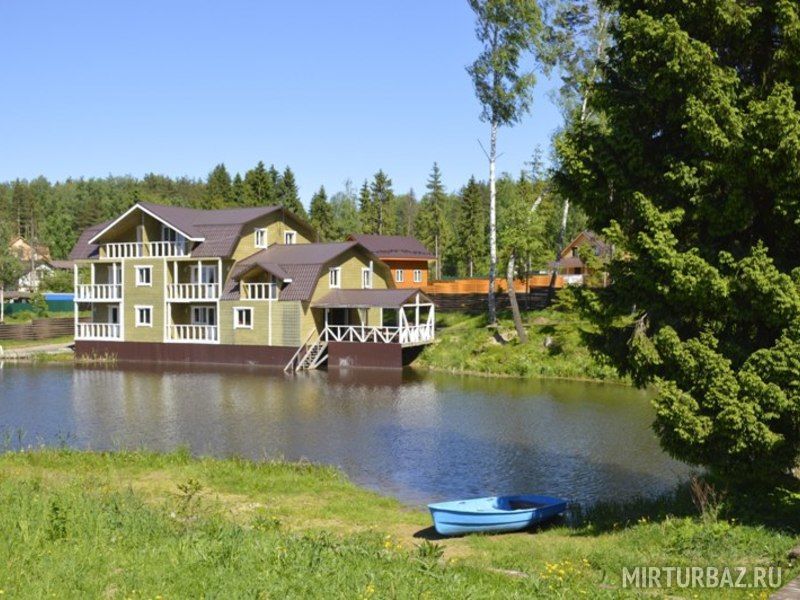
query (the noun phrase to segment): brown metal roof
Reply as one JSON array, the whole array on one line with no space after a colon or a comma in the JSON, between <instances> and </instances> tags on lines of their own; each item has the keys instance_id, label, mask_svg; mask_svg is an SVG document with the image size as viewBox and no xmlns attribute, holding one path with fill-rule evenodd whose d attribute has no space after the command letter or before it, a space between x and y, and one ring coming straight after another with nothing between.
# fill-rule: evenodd
<instances>
[{"instance_id":1,"label":"brown metal roof","mask_svg":"<svg viewBox=\"0 0 800 600\"><path fill-rule=\"evenodd\" d=\"M413 299L419 292L420 300L430 304L431 300L417 289L372 290L368 289L352 290L344 289L342 290L333 290L318 300L312 303L311 307L328 308L367 308L372 307L393 308L399 308Z\"/></svg>"},{"instance_id":2,"label":"brown metal roof","mask_svg":"<svg viewBox=\"0 0 800 600\"><path fill-rule=\"evenodd\" d=\"M99 246L96 244L90 244L89 241L91 239L110 224L113 221L106 221L97 225L88 228L82 232L68 257L71 260L75 260L96 258Z\"/></svg>"},{"instance_id":3,"label":"brown metal roof","mask_svg":"<svg viewBox=\"0 0 800 600\"><path fill-rule=\"evenodd\" d=\"M260 268L266 272L281 280L291 279L288 273L279 265L268 260L265 254L268 250L264 249L257 252L239 261L232 270L230 277L238 280L246 273L256 267Z\"/></svg>"},{"instance_id":4,"label":"brown metal roof","mask_svg":"<svg viewBox=\"0 0 800 600\"><path fill-rule=\"evenodd\" d=\"M279 300L297 300L306 301L311 299L322 271L323 265L319 264L299 265L288 265L281 265L290 276L292 280L279 294Z\"/></svg>"},{"instance_id":5,"label":"brown metal roof","mask_svg":"<svg viewBox=\"0 0 800 600\"><path fill-rule=\"evenodd\" d=\"M436 258L420 241L413 237L409 236L396 236L361 234L351 234L348 238L360 243L371 252L381 259L404 258L409 258L423 260L432 260Z\"/></svg>"}]
</instances>

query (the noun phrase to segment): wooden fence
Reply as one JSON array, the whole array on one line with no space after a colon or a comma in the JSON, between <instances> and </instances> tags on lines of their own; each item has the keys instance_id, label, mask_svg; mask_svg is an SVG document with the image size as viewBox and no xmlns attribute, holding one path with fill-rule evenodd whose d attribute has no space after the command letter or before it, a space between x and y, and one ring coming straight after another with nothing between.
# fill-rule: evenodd
<instances>
[{"instance_id":1,"label":"wooden fence","mask_svg":"<svg viewBox=\"0 0 800 600\"><path fill-rule=\"evenodd\" d=\"M488 294L488 278L464 278L452 280L434 280L422 290L429 295L451 295ZM548 288L551 284L551 274L529 276L527 286L525 281L521 279L515 280L515 290L518 294L542 288ZM507 292L508 286L505 277L497 277L495 288L497 292ZM559 289L564 286L563 276L557 275L553 287Z\"/></svg>"},{"instance_id":2,"label":"wooden fence","mask_svg":"<svg viewBox=\"0 0 800 600\"><path fill-rule=\"evenodd\" d=\"M74 335L74 321L73 317L66 317L64 318L48 318L34 319L30 323L10 324L0 324L0 340L39 340L65 336L70 336ZM90 321L90 318L86 317L80 320L86 322Z\"/></svg>"},{"instance_id":3,"label":"wooden fence","mask_svg":"<svg viewBox=\"0 0 800 600\"><path fill-rule=\"evenodd\" d=\"M485 312L487 308L487 293L448 293L443 294L427 293L434 303L437 309L442 311L455 310L472 313ZM551 294L549 288L539 288L531 289L529 294L517 292L517 300L522 310L539 310L547 307L551 301ZM500 292L496 295L497 309L502 310L510 308L510 301L507 293Z\"/></svg>"}]
</instances>

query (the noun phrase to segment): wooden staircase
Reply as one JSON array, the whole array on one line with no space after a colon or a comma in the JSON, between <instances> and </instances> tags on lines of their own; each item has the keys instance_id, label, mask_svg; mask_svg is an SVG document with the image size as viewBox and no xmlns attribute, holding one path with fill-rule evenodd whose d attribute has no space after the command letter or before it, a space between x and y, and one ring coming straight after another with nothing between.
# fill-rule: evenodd
<instances>
[{"instance_id":1,"label":"wooden staircase","mask_svg":"<svg viewBox=\"0 0 800 600\"><path fill-rule=\"evenodd\" d=\"M284 368L284 372L288 372L295 373L302 370L309 370L318 368L327 358L327 354L328 340L319 335L313 342L309 344L315 332L312 332L306 340L300 347Z\"/></svg>"}]
</instances>

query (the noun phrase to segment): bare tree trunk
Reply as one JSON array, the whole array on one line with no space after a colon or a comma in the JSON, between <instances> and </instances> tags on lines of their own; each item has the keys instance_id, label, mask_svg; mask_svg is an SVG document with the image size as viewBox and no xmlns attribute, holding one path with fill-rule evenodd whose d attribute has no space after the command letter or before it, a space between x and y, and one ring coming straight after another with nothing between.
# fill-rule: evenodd
<instances>
[{"instance_id":1,"label":"bare tree trunk","mask_svg":"<svg viewBox=\"0 0 800 600\"><path fill-rule=\"evenodd\" d=\"M472 258L470 258L469 261L469 276L471 279L474 275L473 276L474 268L474 263Z\"/></svg>"},{"instance_id":2,"label":"bare tree trunk","mask_svg":"<svg viewBox=\"0 0 800 600\"><path fill-rule=\"evenodd\" d=\"M490 258L489 263L488 316L490 325L495 325L497 321L495 288L494 290L497 265L497 239L496 216L496 177L495 173L496 155L497 131L498 125L496 119L491 122L491 129L489 159L489 177L490 195L489 218L489 242Z\"/></svg>"},{"instance_id":3,"label":"bare tree trunk","mask_svg":"<svg viewBox=\"0 0 800 600\"><path fill-rule=\"evenodd\" d=\"M508 291L512 312L514 324L521 344L526 344L528 340L526 331L523 325L518 303L514 284L515 266L515 256L513 252L509 258L508 262L507 277Z\"/></svg>"}]
</instances>

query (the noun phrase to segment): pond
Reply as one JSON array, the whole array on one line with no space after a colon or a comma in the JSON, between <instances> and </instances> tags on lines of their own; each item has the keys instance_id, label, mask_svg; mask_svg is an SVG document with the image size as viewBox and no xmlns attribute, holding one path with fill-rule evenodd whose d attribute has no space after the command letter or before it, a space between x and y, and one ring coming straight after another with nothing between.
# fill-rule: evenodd
<instances>
[{"instance_id":1,"label":"pond","mask_svg":"<svg viewBox=\"0 0 800 600\"><path fill-rule=\"evenodd\" d=\"M164 451L184 446L201 455L304 459L340 466L355 482L412 504L452 498L519 492L537 492L562 496L582 503L663 493L688 476L691 469L663 454L650 427L654 415L646 393L621 386L573 382L476 378L412 371L313 372L294 376L263 369L208 367L127 366L111 368L5 365L0 371L0 431L24 433L23 445L67 443L80 448L105 449L142 447Z\"/></svg>"}]
</instances>

